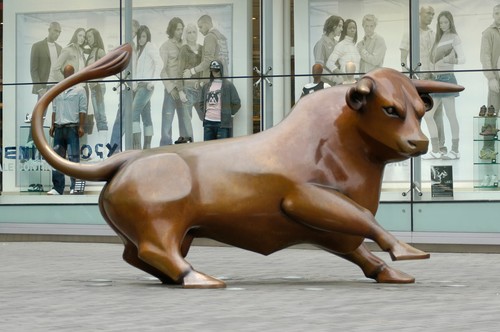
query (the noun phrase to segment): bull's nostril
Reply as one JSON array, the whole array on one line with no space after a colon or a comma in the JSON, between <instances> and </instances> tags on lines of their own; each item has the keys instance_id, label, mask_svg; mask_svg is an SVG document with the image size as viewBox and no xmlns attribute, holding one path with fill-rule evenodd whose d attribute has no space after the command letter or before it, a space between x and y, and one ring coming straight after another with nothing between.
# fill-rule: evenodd
<instances>
[{"instance_id":1,"label":"bull's nostril","mask_svg":"<svg viewBox=\"0 0 500 332\"><path fill-rule=\"evenodd\" d=\"M428 142L427 140L410 140L409 139L408 144L411 149L418 150L423 150L427 148Z\"/></svg>"}]
</instances>

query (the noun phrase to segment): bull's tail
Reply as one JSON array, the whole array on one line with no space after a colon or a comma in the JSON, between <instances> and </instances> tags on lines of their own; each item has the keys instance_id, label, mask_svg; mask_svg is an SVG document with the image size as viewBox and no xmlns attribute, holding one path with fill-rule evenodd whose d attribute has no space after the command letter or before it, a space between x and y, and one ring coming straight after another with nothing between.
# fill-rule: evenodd
<instances>
[{"instance_id":1,"label":"bull's tail","mask_svg":"<svg viewBox=\"0 0 500 332\"><path fill-rule=\"evenodd\" d=\"M138 154L137 150L119 154L108 159L101 163L89 165L71 162L60 156L50 147L45 137L43 130L43 115L44 111L56 96L68 88L81 82L104 77L119 73L127 67L133 50L129 44L125 44L112 51L98 61L63 80L48 91L36 104L33 112L32 121L32 134L34 142L41 154L51 166L65 174L79 179L93 181L107 181L114 175L116 171L122 164L131 159L131 154Z\"/></svg>"}]
</instances>

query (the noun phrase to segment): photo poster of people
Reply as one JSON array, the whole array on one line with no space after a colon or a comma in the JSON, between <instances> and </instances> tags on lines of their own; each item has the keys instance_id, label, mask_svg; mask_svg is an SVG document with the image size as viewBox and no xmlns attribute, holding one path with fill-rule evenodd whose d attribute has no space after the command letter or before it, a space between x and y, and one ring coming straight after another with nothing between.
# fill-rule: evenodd
<instances>
[{"instance_id":1,"label":"photo poster of people","mask_svg":"<svg viewBox=\"0 0 500 332\"><path fill-rule=\"evenodd\" d=\"M455 185L472 186L473 179L474 157L478 152L474 150L473 117L477 115L481 106L488 103L488 80L482 71L484 67L481 61L481 42L483 32L494 23L494 9L500 2L493 0L471 2L466 0L452 0L448 1L428 0L419 2L419 9L430 6L434 13L427 27L433 31L432 45L436 42L435 37L439 27L438 18L448 12L453 18L453 24L460 41L464 60L452 66L458 84L464 86L465 90L455 97L454 108L443 108L442 114L445 145L449 152L452 148L452 139L459 144L459 158L453 160ZM374 30L385 42L386 50L382 66L401 71L401 44L410 31L410 1L350 0L311 0L296 2L294 19L295 37L295 69L297 75L310 75L312 66L315 62L314 47L322 39L324 25L328 18L335 14L345 21L349 19L356 22L357 30L357 44L364 40L366 32L362 24L364 16L371 14L378 20ZM388 164L384 177L384 183L408 182L410 178L410 162ZM313 80L311 76L296 77L295 93L299 95L303 85ZM431 165L438 165L451 161L442 159L428 160L422 158L422 165L427 168ZM424 185L430 186L431 179L428 172L421 172ZM421 127L427 137L431 137L427 122L423 120ZM340 36L336 35L333 44L338 45ZM458 125L452 124L455 114ZM444 70L433 65L432 70ZM419 68L414 62L413 66L418 72ZM493 68L498 68L497 64L493 64Z\"/></svg>"},{"instance_id":2,"label":"photo poster of people","mask_svg":"<svg viewBox=\"0 0 500 332\"><path fill-rule=\"evenodd\" d=\"M16 140L20 146L30 142L25 133L21 133L20 127L30 126L29 116L39 96L32 91L31 79L30 56L33 45L47 38L49 28L53 22L57 22L61 31L55 42L63 49L69 45L75 32L81 27L86 31L92 28L98 31L102 39L105 53L119 46L125 34L120 32L120 9L113 8L109 9L45 12L16 13L16 41L15 70L16 82L25 83L16 87ZM153 131L151 147L159 147L162 128L162 118L164 95L164 83L159 80L163 64L160 56L160 47L168 40L167 29L170 20L176 17L181 19L184 24L184 33L188 25L196 27L197 39L196 43L203 45L204 35L198 30L197 20L205 14L212 18L213 26L226 38L227 66L224 71L226 76L233 72L233 29L234 1L225 1L199 1L199 5L133 7L132 18L140 24L148 27L151 35L151 46L158 56L155 73L150 79L158 79L154 84L154 90L150 100ZM120 88L117 82L117 77L112 76L102 80L105 87L100 93L103 98L103 106L97 105L93 100L92 90L89 84L88 112L94 119L93 127L80 140L82 161L97 162L110 156L116 146L110 144L113 127L120 104ZM203 127L195 109L192 113L193 141L203 141ZM173 142L179 138L179 124L176 113L171 125ZM53 106L49 106L43 126L50 127ZM105 122L99 127L97 113L104 110ZM245 90L250 90L242 87L239 92L243 103L246 101ZM239 47L238 55L241 59L249 55L241 55L247 48ZM237 17L241 17L242 6L237 4L239 12ZM156 4L165 3L160 1L149 1ZM247 27L241 31L247 34ZM186 36L182 34L184 44ZM86 60L90 54L84 54ZM16 178L19 185L19 173ZM137 45L137 38L132 41ZM131 88L133 83L128 82ZM237 60L236 65L240 64Z\"/></svg>"}]
</instances>

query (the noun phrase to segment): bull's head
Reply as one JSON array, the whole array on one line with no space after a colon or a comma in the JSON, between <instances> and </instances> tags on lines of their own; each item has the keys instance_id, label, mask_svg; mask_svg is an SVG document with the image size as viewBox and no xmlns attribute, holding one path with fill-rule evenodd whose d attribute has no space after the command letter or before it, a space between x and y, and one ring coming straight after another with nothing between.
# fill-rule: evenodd
<instances>
[{"instance_id":1,"label":"bull's head","mask_svg":"<svg viewBox=\"0 0 500 332\"><path fill-rule=\"evenodd\" d=\"M386 68L382 68L371 72L360 79L355 85L348 89L346 96L347 105L358 113L357 127L362 135L368 140L369 145L377 156L388 161L395 161L417 156L426 152L428 147L428 139L422 132L420 127L422 116L433 107L433 101L429 94L435 92L452 92L463 91L463 87L457 85L433 81L413 80L394 70Z\"/></svg>"}]
</instances>

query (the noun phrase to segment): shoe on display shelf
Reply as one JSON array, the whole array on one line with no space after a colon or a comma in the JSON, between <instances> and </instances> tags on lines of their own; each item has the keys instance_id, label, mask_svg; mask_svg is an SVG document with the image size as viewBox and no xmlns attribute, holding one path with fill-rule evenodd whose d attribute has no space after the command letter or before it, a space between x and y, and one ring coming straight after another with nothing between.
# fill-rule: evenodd
<instances>
[{"instance_id":1,"label":"shoe on display shelf","mask_svg":"<svg viewBox=\"0 0 500 332\"><path fill-rule=\"evenodd\" d=\"M178 144L191 143L193 142L192 137L182 137L182 136L178 138L179 139L175 141L174 144Z\"/></svg>"},{"instance_id":2,"label":"shoe on display shelf","mask_svg":"<svg viewBox=\"0 0 500 332\"><path fill-rule=\"evenodd\" d=\"M480 117L484 117L486 115L487 111L487 109L485 105L482 105L480 109L479 114Z\"/></svg>"},{"instance_id":3,"label":"shoe on display shelf","mask_svg":"<svg viewBox=\"0 0 500 332\"><path fill-rule=\"evenodd\" d=\"M488 117L494 117L498 114L497 113L493 105L490 105L488 108L486 115Z\"/></svg>"},{"instance_id":4,"label":"shoe on display shelf","mask_svg":"<svg viewBox=\"0 0 500 332\"><path fill-rule=\"evenodd\" d=\"M30 184L28 188L28 192L43 192L44 190L43 185L41 184Z\"/></svg>"},{"instance_id":5,"label":"shoe on display shelf","mask_svg":"<svg viewBox=\"0 0 500 332\"><path fill-rule=\"evenodd\" d=\"M496 155L499 153L487 148L482 148L479 154L479 158L483 160L496 160Z\"/></svg>"},{"instance_id":6,"label":"shoe on display shelf","mask_svg":"<svg viewBox=\"0 0 500 332\"><path fill-rule=\"evenodd\" d=\"M497 175L491 175L491 176L489 180L488 187L498 187L498 180Z\"/></svg>"},{"instance_id":7,"label":"shoe on display shelf","mask_svg":"<svg viewBox=\"0 0 500 332\"><path fill-rule=\"evenodd\" d=\"M487 126L483 126L481 130L480 135L485 136L496 136L499 130L500 129L495 128L491 125L485 125Z\"/></svg>"},{"instance_id":8,"label":"shoe on display shelf","mask_svg":"<svg viewBox=\"0 0 500 332\"><path fill-rule=\"evenodd\" d=\"M483 180L480 185L481 187L485 187L489 185L491 179L490 175L485 175Z\"/></svg>"}]
</instances>

